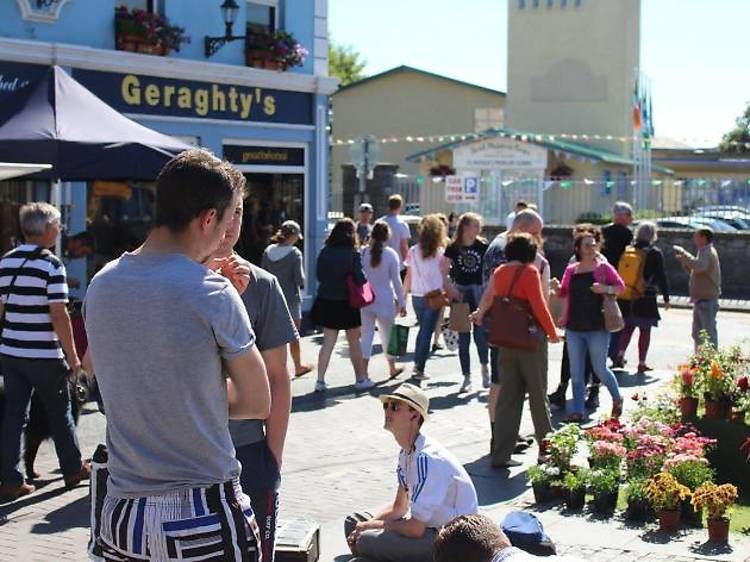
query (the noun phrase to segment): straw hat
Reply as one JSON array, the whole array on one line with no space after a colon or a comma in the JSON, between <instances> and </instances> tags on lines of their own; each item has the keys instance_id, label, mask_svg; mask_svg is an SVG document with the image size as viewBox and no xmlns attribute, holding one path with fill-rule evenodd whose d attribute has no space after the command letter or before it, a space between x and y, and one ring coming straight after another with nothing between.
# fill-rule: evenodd
<instances>
[{"instance_id":1,"label":"straw hat","mask_svg":"<svg viewBox=\"0 0 750 562\"><path fill-rule=\"evenodd\" d=\"M427 421L429 406L429 399L422 389L410 383L404 383L397 388L392 394L382 395L378 398L384 403L391 400L396 400L405 403L420 413L424 421Z\"/></svg>"}]
</instances>

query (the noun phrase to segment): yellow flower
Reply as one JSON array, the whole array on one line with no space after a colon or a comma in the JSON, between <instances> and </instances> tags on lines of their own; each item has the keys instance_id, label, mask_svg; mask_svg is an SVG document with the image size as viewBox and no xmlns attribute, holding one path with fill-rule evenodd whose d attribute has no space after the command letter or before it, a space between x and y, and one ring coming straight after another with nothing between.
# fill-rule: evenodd
<instances>
[{"instance_id":1,"label":"yellow flower","mask_svg":"<svg viewBox=\"0 0 750 562\"><path fill-rule=\"evenodd\" d=\"M711 367L710 376L715 379L720 379L723 375L723 373L721 368L719 364L715 361L713 361L711 365Z\"/></svg>"}]
</instances>

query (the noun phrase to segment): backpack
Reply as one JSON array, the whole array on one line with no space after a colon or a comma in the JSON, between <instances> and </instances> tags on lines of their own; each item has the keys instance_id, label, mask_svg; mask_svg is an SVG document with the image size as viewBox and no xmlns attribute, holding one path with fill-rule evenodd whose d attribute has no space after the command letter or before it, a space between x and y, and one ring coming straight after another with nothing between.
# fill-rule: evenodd
<instances>
[{"instance_id":1,"label":"backpack","mask_svg":"<svg viewBox=\"0 0 750 562\"><path fill-rule=\"evenodd\" d=\"M646 261L647 251L643 249L639 249L633 246L628 246L625 250L618 264L618 272L625 285L625 292L617 298L624 300L636 300L644 296L647 286L643 273Z\"/></svg>"}]
</instances>

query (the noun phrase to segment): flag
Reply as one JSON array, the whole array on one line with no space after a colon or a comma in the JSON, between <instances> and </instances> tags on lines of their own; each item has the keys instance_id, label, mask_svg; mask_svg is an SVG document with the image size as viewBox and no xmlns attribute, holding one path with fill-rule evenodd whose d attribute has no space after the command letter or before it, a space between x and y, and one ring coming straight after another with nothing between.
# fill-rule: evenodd
<instances>
[{"instance_id":1,"label":"flag","mask_svg":"<svg viewBox=\"0 0 750 562\"><path fill-rule=\"evenodd\" d=\"M640 90L638 77L636 80L633 95L633 103L632 114L633 126L635 130L640 131L642 127L642 112Z\"/></svg>"}]
</instances>

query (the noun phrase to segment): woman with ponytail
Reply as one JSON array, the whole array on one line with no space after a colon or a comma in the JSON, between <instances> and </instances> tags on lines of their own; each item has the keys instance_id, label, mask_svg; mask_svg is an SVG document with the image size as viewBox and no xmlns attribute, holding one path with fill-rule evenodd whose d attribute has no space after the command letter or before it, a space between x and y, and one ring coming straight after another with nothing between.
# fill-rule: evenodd
<instances>
[{"instance_id":1,"label":"woman with ponytail","mask_svg":"<svg viewBox=\"0 0 750 562\"><path fill-rule=\"evenodd\" d=\"M404 292L400 276L400 261L397 252L386 244L392 234L389 225L383 221L377 221L373 227L370 237L370 244L363 249L362 256L363 267L367 278L372 285L375 295L375 301L370 305L361 309L362 331L361 345L366 369L372 353L372 347L376 321L378 326L382 347L388 363L390 377L394 378L403 371L403 367L397 367L394 357L388 355L387 351L391 328L398 312L402 316L406 315Z\"/></svg>"}]
</instances>

